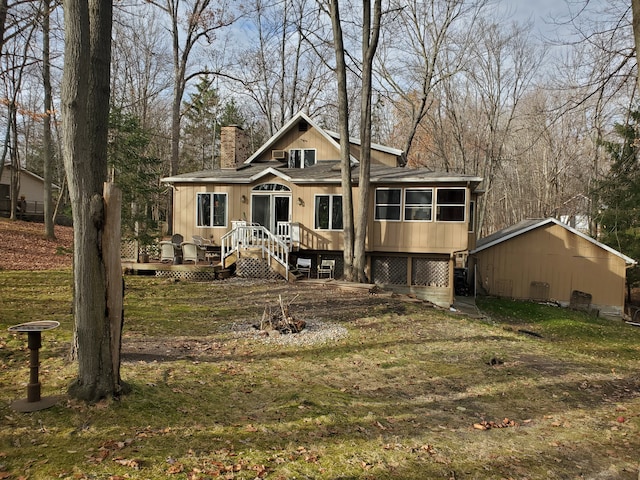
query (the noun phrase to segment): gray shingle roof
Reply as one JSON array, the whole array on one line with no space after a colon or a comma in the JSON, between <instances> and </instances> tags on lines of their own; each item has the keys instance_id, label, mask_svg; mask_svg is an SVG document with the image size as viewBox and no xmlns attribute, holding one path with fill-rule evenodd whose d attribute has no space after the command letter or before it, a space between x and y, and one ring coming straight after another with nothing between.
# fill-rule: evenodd
<instances>
[{"instance_id":1,"label":"gray shingle roof","mask_svg":"<svg viewBox=\"0 0 640 480\"><path fill-rule=\"evenodd\" d=\"M223 169L207 170L182 174L161 179L165 183L205 183L222 184L226 183L241 184L247 184L255 182L267 174L273 174L295 184L312 183L340 183L341 179L340 162L336 161L322 161L313 166L301 169L286 168L281 162L271 162L248 164L244 164L235 169ZM471 183L477 185L482 179L478 176L436 172L423 168L415 169L403 167L393 167L376 164L372 164L370 173L371 183L417 183ZM352 170L353 182L357 183L360 168L356 165Z\"/></svg>"}]
</instances>

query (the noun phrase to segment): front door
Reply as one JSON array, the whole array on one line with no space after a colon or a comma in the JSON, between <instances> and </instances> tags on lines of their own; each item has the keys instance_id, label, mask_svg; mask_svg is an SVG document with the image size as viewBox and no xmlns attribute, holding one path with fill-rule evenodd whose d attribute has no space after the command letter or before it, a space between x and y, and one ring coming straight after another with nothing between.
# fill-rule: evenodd
<instances>
[{"instance_id":1,"label":"front door","mask_svg":"<svg viewBox=\"0 0 640 480\"><path fill-rule=\"evenodd\" d=\"M259 224L269 229L272 233L277 234L277 222L286 222L290 221L290 201L291 197L287 195L269 194L252 194L252 215L251 213L252 222Z\"/></svg>"}]
</instances>

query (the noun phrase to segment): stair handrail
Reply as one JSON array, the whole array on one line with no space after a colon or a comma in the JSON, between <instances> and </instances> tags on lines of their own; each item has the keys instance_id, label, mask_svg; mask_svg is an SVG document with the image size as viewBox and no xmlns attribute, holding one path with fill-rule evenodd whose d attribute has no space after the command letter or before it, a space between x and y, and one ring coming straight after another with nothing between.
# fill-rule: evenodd
<instances>
[{"instance_id":1,"label":"stair handrail","mask_svg":"<svg viewBox=\"0 0 640 480\"><path fill-rule=\"evenodd\" d=\"M261 248L263 256L267 254L274 259L286 269L286 275L288 278L289 266L289 246L265 227L261 225L236 225L234 228L221 237L221 260L224 261L224 259L241 248Z\"/></svg>"}]
</instances>

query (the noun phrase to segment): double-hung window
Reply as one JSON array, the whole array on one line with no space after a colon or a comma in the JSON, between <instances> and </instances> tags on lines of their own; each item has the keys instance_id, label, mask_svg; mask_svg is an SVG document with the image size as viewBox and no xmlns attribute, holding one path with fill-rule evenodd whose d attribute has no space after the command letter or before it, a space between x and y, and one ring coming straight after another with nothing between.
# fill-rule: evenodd
<instances>
[{"instance_id":1,"label":"double-hung window","mask_svg":"<svg viewBox=\"0 0 640 480\"><path fill-rule=\"evenodd\" d=\"M439 188L437 192L436 220L443 222L463 222L465 219L465 207L466 203L465 188Z\"/></svg>"},{"instance_id":2,"label":"double-hung window","mask_svg":"<svg viewBox=\"0 0 640 480\"><path fill-rule=\"evenodd\" d=\"M198 227L225 227L227 223L227 193L197 193L196 204L196 212L197 218L196 223Z\"/></svg>"},{"instance_id":3,"label":"double-hung window","mask_svg":"<svg viewBox=\"0 0 640 480\"><path fill-rule=\"evenodd\" d=\"M306 168L316 164L316 149L291 149L289 152L288 168Z\"/></svg>"},{"instance_id":4,"label":"double-hung window","mask_svg":"<svg viewBox=\"0 0 640 480\"><path fill-rule=\"evenodd\" d=\"M400 221L401 217L401 194L402 190L398 188L378 188L375 192L375 220L383 220Z\"/></svg>"},{"instance_id":5,"label":"double-hung window","mask_svg":"<svg viewBox=\"0 0 640 480\"><path fill-rule=\"evenodd\" d=\"M433 194L433 190L429 188L423 188L421 189L405 189L404 218L405 221L432 221Z\"/></svg>"},{"instance_id":6,"label":"double-hung window","mask_svg":"<svg viewBox=\"0 0 640 480\"><path fill-rule=\"evenodd\" d=\"M343 228L342 195L315 195L315 229L320 230L342 230Z\"/></svg>"}]
</instances>

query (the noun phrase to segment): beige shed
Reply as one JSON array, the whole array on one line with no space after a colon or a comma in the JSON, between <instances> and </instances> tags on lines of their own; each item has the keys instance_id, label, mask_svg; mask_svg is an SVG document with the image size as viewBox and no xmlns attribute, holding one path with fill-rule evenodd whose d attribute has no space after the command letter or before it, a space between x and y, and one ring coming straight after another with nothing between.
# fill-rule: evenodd
<instances>
[{"instance_id":1,"label":"beige shed","mask_svg":"<svg viewBox=\"0 0 640 480\"><path fill-rule=\"evenodd\" d=\"M477 287L488 294L516 299L527 299L541 301L553 301L565 306L573 304L586 304L606 315L622 315L624 308L626 269L636 265L636 261L553 218L525 220L478 241L476 249L469 252L474 266Z\"/></svg>"}]
</instances>

